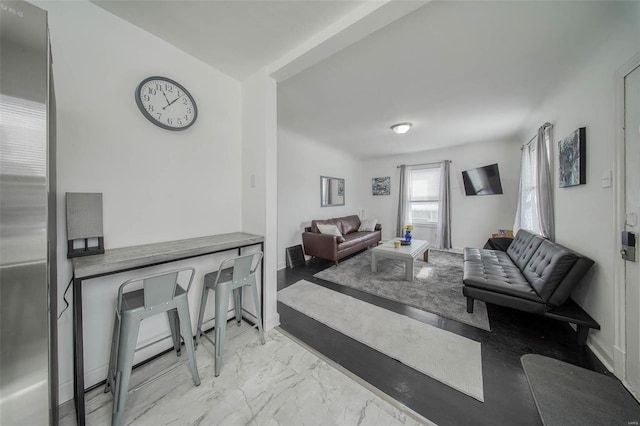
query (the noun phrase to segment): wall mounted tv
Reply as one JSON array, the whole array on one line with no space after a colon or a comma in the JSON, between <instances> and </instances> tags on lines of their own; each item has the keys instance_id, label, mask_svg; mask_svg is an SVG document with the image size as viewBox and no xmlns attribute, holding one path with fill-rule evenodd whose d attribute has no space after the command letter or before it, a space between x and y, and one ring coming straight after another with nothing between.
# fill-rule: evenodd
<instances>
[{"instance_id":1,"label":"wall mounted tv","mask_svg":"<svg viewBox=\"0 0 640 426\"><path fill-rule=\"evenodd\" d=\"M486 195L503 194L499 171L497 163L464 171L462 173L466 195Z\"/></svg>"}]
</instances>

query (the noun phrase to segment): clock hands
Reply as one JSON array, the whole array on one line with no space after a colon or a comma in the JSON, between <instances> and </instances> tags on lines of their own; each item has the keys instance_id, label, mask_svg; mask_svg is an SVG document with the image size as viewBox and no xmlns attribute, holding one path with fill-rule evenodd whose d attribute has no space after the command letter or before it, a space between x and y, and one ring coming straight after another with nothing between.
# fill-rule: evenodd
<instances>
[{"instance_id":1,"label":"clock hands","mask_svg":"<svg viewBox=\"0 0 640 426\"><path fill-rule=\"evenodd\" d=\"M162 92L164 97L165 97L165 99L167 103L168 104L164 107L162 108L164 109L168 106L170 105L169 101L164 91L164 90L161 89Z\"/></svg>"},{"instance_id":2,"label":"clock hands","mask_svg":"<svg viewBox=\"0 0 640 426\"><path fill-rule=\"evenodd\" d=\"M180 95L175 99L169 103L164 107L162 108L165 109L174 103L183 96L184 96L184 92L182 95ZM168 103L168 100L167 101Z\"/></svg>"}]
</instances>

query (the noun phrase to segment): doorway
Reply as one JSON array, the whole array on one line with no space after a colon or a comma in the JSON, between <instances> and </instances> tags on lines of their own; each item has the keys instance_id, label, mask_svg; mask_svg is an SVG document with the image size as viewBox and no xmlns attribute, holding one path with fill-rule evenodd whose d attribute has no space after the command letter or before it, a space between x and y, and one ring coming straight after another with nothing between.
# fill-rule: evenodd
<instances>
[{"instance_id":1,"label":"doorway","mask_svg":"<svg viewBox=\"0 0 640 426\"><path fill-rule=\"evenodd\" d=\"M640 240L640 170L638 166L640 162L640 53L619 72L619 121L621 132L619 146L618 165L621 170L618 176L619 187L618 210L619 231L625 231L634 236L636 240ZM629 260L621 260L617 270L618 278L618 319L617 346L619 357L616 361L616 374L636 398L640 400L640 315L638 307L640 306L640 263L637 251ZM618 241L623 240L618 236Z\"/></svg>"}]
</instances>

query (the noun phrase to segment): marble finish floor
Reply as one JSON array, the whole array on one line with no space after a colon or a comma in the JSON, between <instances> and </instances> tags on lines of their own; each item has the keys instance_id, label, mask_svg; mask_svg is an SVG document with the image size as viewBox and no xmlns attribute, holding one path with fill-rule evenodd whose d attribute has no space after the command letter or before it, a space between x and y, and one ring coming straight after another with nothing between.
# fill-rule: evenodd
<instances>
[{"instance_id":1,"label":"marble finish floor","mask_svg":"<svg viewBox=\"0 0 640 426\"><path fill-rule=\"evenodd\" d=\"M411 410L350 378L348 374L333 366L276 329L266 332L266 345L261 345L256 330L245 324L238 328L229 323L221 376L215 378L213 372L214 346L203 338L196 352L201 385L195 388L187 364L186 352L181 358L170 352L134 370L126 407L125 423L129 425L353 425L407 425L430 424L430 422ZM107 425L111 423L112 395L103 393L103 386L86 393L87 425ZM73 400L60 406L60 426L76 425ZM139 384L169 368L169 372L139 389Z\"/></svg>"}]
</instances>

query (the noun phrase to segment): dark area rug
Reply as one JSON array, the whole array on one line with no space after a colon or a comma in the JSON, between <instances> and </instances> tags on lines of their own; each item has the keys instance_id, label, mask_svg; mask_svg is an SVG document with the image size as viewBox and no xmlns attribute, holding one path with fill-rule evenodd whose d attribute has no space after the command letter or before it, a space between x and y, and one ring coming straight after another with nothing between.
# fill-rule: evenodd
<instances>
[{"instance_id":1,"label":"dark area rug","mask_svg":"<svg viewBox=\"0 0 640 426\"><path fill-rule=\"evenodd\" d=\"M614 377L599 373L557 360L539 355L528 354L521 357L521 361L543 423L547 426L628 425L638 425L640 421L640 404L632 397L619 380Z\"/></svg>"},{"instance_id":2,"label":"dark area rug","mask_svg":"<svg viewBox=\"0 0 640 426\"><path fill-rule=\"evenodd\" d=\"M371 254L369 249L362 253L340 263L337 267L333 266L314 275L314 277L349 287L426 311L485 330L490 330L486 306L484 302L476 300L473 314L466 313L466 298L462 295L463 263L462 254L431 250L428 263L421 260L415 260L415 278L413 282L405 281L405 262L391 259L379 259L377 273L371 272Z\"/></svg>"}]
</instances>

